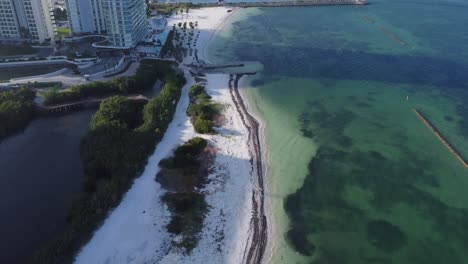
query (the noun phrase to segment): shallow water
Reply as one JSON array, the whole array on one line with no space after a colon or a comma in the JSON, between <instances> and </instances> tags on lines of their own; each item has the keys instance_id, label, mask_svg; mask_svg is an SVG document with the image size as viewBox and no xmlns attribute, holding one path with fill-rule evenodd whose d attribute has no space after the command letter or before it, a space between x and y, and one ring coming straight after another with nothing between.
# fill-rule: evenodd
<instances>
[{"instance_id":1,"label":"shallow water","mask_svg":"<svg viewBox=\"0 0 468 264\"><path fill-rule=\"evenodd\" d=\"M373 1L371 5L363 7L336 7L244 9L230 19L232 24L225 27L212 47L211 61L261 61L265 70L248 80L246 92L251 105L266 123L266 143L268 151L268 200L270 204L274 226L272 238L273 250L267 257L271 263L389 263L468 263L468 195L465 190L468 186L468 171L414 113L413 109L419 109L464 156L468 157L468 38L464 27L468 22L468 1L399 2Z\"/></svg>"},{"instance_id":2,"label":"shallow water","mask_svg":"<svg viewBox=\"0 0 468 264\"><path fill-rule=\"evenodd\" d=\"M93 111L88 110L59 117L36 119L23 131L6 139L0 143L0 179L2 183L0 187L0 210L3 214L0 218L0 248L0 263L29 263L35 250L42 246L61 232L66 224L66 217L73 200L77 198L80 193L84 174L79 152L80 140L88 132L88 124Z\"/></svg>"}]
</instances>

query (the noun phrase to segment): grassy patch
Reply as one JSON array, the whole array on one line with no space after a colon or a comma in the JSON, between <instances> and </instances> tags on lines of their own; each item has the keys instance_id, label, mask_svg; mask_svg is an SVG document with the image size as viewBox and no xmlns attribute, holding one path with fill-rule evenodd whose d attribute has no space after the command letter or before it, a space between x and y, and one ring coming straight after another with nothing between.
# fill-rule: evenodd
<instances>
[{"instance_id":1,"label":"grassy patch","mask_svg":"<svg viewBox=\"0 0 468 264\"><path fill-rule=\"evenodd\" d=\"M72 33L71 32L70 28L63 27L59 27L58 29L57 27L57 33L59 37L63 37L68 36Z\"/></svg>"},{"instance_id":2,"label":"grassy patch","mask_svg":"<svg viewBox=\"0 0 468 264\"><path fill-rule=\"evenodd\" d=\"M189 252L198 244L198 236L202 229L205 215L208 210L208 206L206 202L203 194L191 192L193 193L167 193L162 197L162 201L167 204L172 215L169 223L166 227L169 233L183 236L182 240L171 242L175 246L181 248Z\"/></svg>"},{"instance_id":3,"label":"grassy patch","mask_svg":"<svg viewBox=\"0 0 468 264\"><path fill-rule=\"evenodd\" d=\"M159 165L161 169L155 179L169 192L162 197L162 201L167 204L171 214L171 220L167 227L168 232L183 237L172 242L174 246L182 248L188 254L197 245L199 236L203 226L204 217L208 210L208 206L205 200L205 195L197 191L203 187L211 165L213 158L210 154L206 155L209 151L206 140L202 138L197 137L190 140L177 148L172 156L161 161Z\"/></svg>"},{"instance_id":4,"label":"grassy patch","mask_svg":"<svg viewBox=\"0 0 468 264\"><path fill-rule=\"evenodd\" d=\"M189 91L190 104L187 110L187 114L191 117L191 120L194 126L195 132L205 134L212 133L215 122L214 123L215 118L219 113L222 108L220 104L213 103L211 100L211 96L207 94L204 86L198 84L191 87Z\"/></svg>"}]
</instances>

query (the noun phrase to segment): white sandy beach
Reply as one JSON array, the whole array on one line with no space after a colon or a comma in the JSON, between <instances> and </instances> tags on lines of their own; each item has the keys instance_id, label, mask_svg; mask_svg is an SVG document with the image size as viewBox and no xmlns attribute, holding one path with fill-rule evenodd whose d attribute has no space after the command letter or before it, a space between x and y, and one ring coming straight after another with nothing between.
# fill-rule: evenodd
<instances>
[{"instance_id":1,"label":"white sandy beach","mask_svg":"<svg viewBox=\"0 0 468 264\"><path fill-rule=\"evenodd\" d=\"M99 263L241 263L249 233L249 228L252 209L251 198L253 189L247 131L235 107L228 89L228 75L220 74L211 74L206 77L207 81L206 89L216 102L225 105L224 113L227 122L213 135L203 135L217 150L213 173L209 176L209 180L203 190L209 207L198 246L188 256L171 247L171 241L178 238L167 233L165 226L169 222L170 214L166 207L161 203L160 198L164 191L155 180L155 176L159 170L158 164L161 159L166 157L179 145L196 135L186 113L189 101L188 88L195 83L186 70L187 84L184 88L174 118L165 135L150 158L143 174L136 180L119 205L109 216L101 227L95 233L92 239L85 245L77 256L75 262L84 264ZM210 40L214 39L213 35L221 29L228 17L227 8L218 7L192 10L187 14L175 16L168 23L169 28L180 21L198 21L198 28L201 32L197 44L199 58L206 61L205 50Z\"/></svg>"}]
</instances>

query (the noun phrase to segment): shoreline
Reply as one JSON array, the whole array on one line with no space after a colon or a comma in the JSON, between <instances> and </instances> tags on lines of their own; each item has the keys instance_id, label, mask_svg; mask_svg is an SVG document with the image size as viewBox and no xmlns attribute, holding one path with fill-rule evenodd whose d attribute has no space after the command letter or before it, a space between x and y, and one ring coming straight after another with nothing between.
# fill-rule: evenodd
<instances>
[{"instance_id":1,"label":"shoreline","mask_svg":"<svg viewBox=\"0 0 468 264\"><path fill-rule=\"evenodd\" d=\"M101 227L95 231L90 241L80 250L75 259L75 263L118 263L122 262L135 263L151 262L164 263L203 263L208 260L218 263L260 263L266 247L266 220L264 206L262 162L258 162L256 170L261 173L254 177L251 165L255 155L257 161L262 156L258 135L254 144L250 143L248 128L242 125L241 116L236 110L228 88L229 74L207 74L205 86L208 93L212 96L214 101L225 105L226 124L216 129L217 133L210 135L202 135L195 133L186 110L188 106L188 89L196 83L185 64L193 61L193 57L186 57L180 65L188 82L183 88L174 118L160 143L150 157L142 175L136 179L118 206L111 211ZM200 136L208 140L218 151L208 184L202 189L210 209L205 218L198 244L189 255L185 255L172 245L171 241L176 241L178 237L169 234L165 228L171 216L167 206L159 199L166 191L154 179L159 170L158 162L169 155L178 146L194 136ZM223 7L190 10L187 16L173 15L168 22L168 26L181 21L198 21L200 38L196 46L203 60L208 60L207 53L209 45L237 9L229 12ZM261 192L255 191L256 186L261 186ZM246 241L253 241L247 243L251 247L246 249ZM255 149L251 150L250 145L256 145ZM257 217L251 215L256 211Z\"/></svg>"},{"instance_id":2,"label":"shoreline","mask_svg":"<svg viewBox=\"0 0 468 264\"><path fill-rule=\"evenodd\" d=\"M242 119L243 126L248 132L248 137L247 142L250 158L249 162L251 167L250 178L255 177L251 196L252 214L249 218L249 223L248 234L242 256L242 263L263 263L268 246L270 226L268 224L268 215L265 209L265 183L266 169L264 145L264 138L262 137L265 125L255 114L250 111L251 109L248 104L248 101L242 93L239 83L244 75L238 75L233 79L233 75L223 74L229 76L229 80L228 84L229 90L229 95L236 110L237 115ZM217 25L202 49L202 59L206 62L210 63L207 54L208 47L215 38L218 33L222 31L227 22L231 16L238 12L239 8L234 8L222 21L221 23ZM259 189L259 194L254 190Z\"/></svg>"},{"instance_id":3,"label":"shoreline","mask_svg":"<svg viewBox=\"0 0 468 264\"><path fill-rule=\"evenodd\" d=\"M268 173L269 167L269 154L266 141L266 123L261 117L261 112L255 111L255 108L252 106L253 102L249 102L245 89L250 85L249 78L252 78L248 75L239 80L238 87L239 92L249 114L255 118L259 125L258 131L260 146L260 151L262 159L261 161L263 170L263 178L264 200L264 204L265 216L267 220L266 233L267 231L267 240L265 249L263 253L262 263L270 263L272 251L275 246L275 241L271 238L276 237L274 226L275 226L274 219L271 213L272 208L271 199L266 199L266 195L269 191Z\"/></svg>"},{"instance_id":4,"label":"shoreline","mask_svg":"<svg viewBox=\"0 0 468 264\"><path fill-rule=\"evenodd\" d=\"M263 263L268 249L269 235L273 228L267 223L270 218L266 209L265 197L266 175L267 167L266 158L265 138L263 137L265 128L265 124L252 110L239 85L243 75L236 75L234 80L230 74L229 87L229 93L232 101L236 108L237 113L242 120L244 126L248 131L248 146L251 157L250 163L252 168L251 173L251 177L256 176L256 185L254 182L254 190L252 190L252 206L254 206L250 220L248 239L243 254L242 263ZM206 62L210 63L207 54L208 47L215 38L218 33L222 31L230 17L240 10L236 7L223 19L221 23L217 25L202 49L202 59ZM259 189L260 193L256 195L255 189ZM253 238L252 236L252 225L253 227Z\"/></svg>"},{"instance_id":5,"label":"shoreline","mask_svg":"<svg viewBox=\"0 0 468 264\"><path fill-rule=\"evenodd\" d=\"M251 174L255 174L257 182L254 184L257 190L252 192L252 203L253 207L251 221L250 232L253 232L252 236L249 236L244 253L244 263L262 263L267 246L268 238L268 226L267 215L265 211L265 178L262 146L260 132L262 126L252 114L247 110L250 109L246 105L246 101L242 96L239 90L239 82L243 75L230 75L229 89L238 113L242 120L244 125L248 131L248 139L249 151L251 155L250 163L251 167Z\"/></svg>"},{"instance_id":6,"label":"shoreline","mask_svg":"<svg viewBox=\"0 0 468 264\"><path fill-rule=\"evenodd\" d=\"M160 261L163 254L167 249L170 237L164 228L171 217L167 207L160 202L159 197L165 192L160 185L156 183L155 178L160 169L158 165L159 161L168 156L179 145L194 135L190 132L191 125L189 119L185 112L189 102L188 95L188 88L195 83L190 75L185 75L187 82L183 89L174 117L165 134L153 153L149 158L142 175L136 178L130 188L125 194L120 204L110 212L103 224L94 233L91 239L78 253L75 258L74 263L116 263L133 261L135 264L150 261Z\"/></svg>"},{"instance_id":7,"label":"shoreline","mask_svg":"<svg viewBox=\"0 0 468 264\"><path fill-rule=\"evenodd\" d=\"M216 35L218 35L223 29L230 17L237 13L239 10L239 8L233 8L231 12L226 16L225 16L221 22L216 25L211 33L201 48L201 57L203 61L210 63L212 63L209 59L207 54L208 54L207 50L210 45L214 40ZM228 8L224 8L227 13ZM198 44L197 47L198 49Z\"/></svg>"}]
</instances>

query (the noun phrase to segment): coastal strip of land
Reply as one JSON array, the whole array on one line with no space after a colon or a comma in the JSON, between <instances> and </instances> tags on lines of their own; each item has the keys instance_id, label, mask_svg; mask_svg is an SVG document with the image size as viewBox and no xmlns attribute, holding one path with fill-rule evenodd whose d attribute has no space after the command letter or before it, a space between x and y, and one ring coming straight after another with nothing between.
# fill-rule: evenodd
<instances>
[{"instance_id":1,"label":"coastal strip of land","mask_svg":"<svg viewBox=\"0 0 468 264\"><path fill-rule=\"evenodd\" d=\"M178 104L174 118L160 143L151 156L142 175L137 178L119 205L96 232L90 242L84 247L75 259L75 263L237 263L260 263L266 246L266 219L263 204L263 177L258 132L254 128L252 116L246 114L246 108L239 112L234 102L243 102L239 94L232 98L229 88L229 74L207 74L202 78L194 78L186 65L194 62L195 58L186 56L181 64L187 81ZM175 148L190 139L197 136L205 138L216 150L216 157L206 184L200 192L204 194L209 208L207 212L197 246L188 255L173 245L179 238L167 232L166 227L169 223L171 214L161 199L166 192L154 178L160 170L158 164L162 159L171 155ZM224 124L214 128L215 133L199 135L195 132L186 111L189 104L188 89L198 82L203 84L213 101L223 105ZM207 62L206 49L214 34L220 31L233 11L225 7L193 9L186 13L174 15L168 20L168 28L180 22L197 22L198 38L195 49L200 51L200 59ZM248 122L244 123L242 117Z\"/></svg>"},{"instance_id":2,"label":"coastal strip of land","mask_svg":"<svg viewBox=\"0 0 468 264\"><path fill-rule=\"evenodd\" d=\"M251 233L247 242L244 254L244 263L261 263L266 249L268 236L267 227L267 218L265 213L264 194L264 179L261 148L260 141L259 122L250 114L242 97L239 91L239 81L242 77L242 75L231 75L230 80L229 87L231 95L237 110L244 124L248 131L249 145L249 150L251 153L250 165L251 163L251 174L255 176L254 183L257 189L252 194L252 202L253 208L250 229Z\"/></svg>"}]
</instances>

